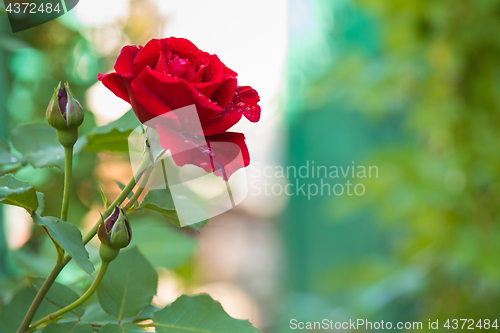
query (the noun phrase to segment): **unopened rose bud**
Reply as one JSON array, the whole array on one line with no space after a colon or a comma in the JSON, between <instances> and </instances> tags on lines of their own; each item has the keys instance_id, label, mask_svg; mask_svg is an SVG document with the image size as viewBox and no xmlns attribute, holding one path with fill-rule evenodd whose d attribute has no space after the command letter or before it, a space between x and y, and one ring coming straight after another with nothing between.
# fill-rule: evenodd
<instances>
[{"instance_id":1,"label":"unopened rose bud","mask_svg":"<svg viewBox=\"0 0 500 333\"><path fill-rule=\"evenodd\" d=\"M130 243L131 239L131 232L128 217L123 209L115 206L114 212L104 221L101 224L98 231L98 235L101 242L113 248L119 249L126 247Z\"/></svg>"},{"instance_id":2,"label":"unopened rose bud","mask_svg":"<svg viewBox=\"0 0 500 333\"><path fill-rule=\"evenodd\" d=\"M68 82L63 85L60 82L58 86L55 90L46 112L46 119L51 126L57 129L58 138L62 145L66 147L70 146L72 147L76 141L78 136L77 128L82 124L84 117L84 112L82 106L74 96L71 91Z\"/></svg>"},{"instance_id":3,"label":"unopened rose bud","mask_svg":"<svg viewBox=\"0 0 500 333\"><path fill-rule=\"evenodd\" d=\"M98 251L103 262L110 262L116 258L119 253L120 249L125 247L131 242L131 231L127 215L126 215L125 211L117 206L115 207L113 212L106 220L102 219L101 223L98 230L98 236L101 241L101 245Z\"/></svg>"}]
</instances>

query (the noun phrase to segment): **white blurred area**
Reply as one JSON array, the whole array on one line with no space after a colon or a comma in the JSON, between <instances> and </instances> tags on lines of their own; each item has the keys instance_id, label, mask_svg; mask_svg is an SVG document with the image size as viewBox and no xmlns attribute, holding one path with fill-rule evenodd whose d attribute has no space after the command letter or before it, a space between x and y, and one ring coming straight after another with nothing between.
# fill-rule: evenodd
<instances>
[{"instance_id":1,"label":"white blurred area","mask_svg":"<svg viewBox=\"0 0 500 333\"><path fill-rule=\"evenodd\" d=\"M250 85L258 91L261 99L262 116L259 123L251 123L244 118L230 130L245 133L252 163L261 167L281 164L284 144L283 113L282 107L285 64L287 52L287 0L255 0L251 2L239 0L189 0L175 1L155 0L145 1L123 0L86 0L80 2L75 10L75 18L83 24L82 33L95 45L97 53L115 58L124 44L144 45L149 39L174 36L187 38L204 51L217 54L226 65L237 72L239 85ZM200 279L195 286L185 286L173 272L161 271L158 293L154 301L159 305L165 305L174 300L183 293L195 293L206 292L219 301L230 315L243 319L248 319L259 328L265 330L272 318L278 288L277 277L280 266L280 241L273 218L283 209L286 202L285 197L254 196L250 195L237 208L212 219L207 227L203 228L200 237L201 244L196 266ZM88 91L86 99L99 125L104 125L122 116L130 107L97 81ZM113 71L111 62L106 72ZM120 32L126 31L128 38ZM252 171L248 168L249 178Z\"/></svg>"}]
</instances>

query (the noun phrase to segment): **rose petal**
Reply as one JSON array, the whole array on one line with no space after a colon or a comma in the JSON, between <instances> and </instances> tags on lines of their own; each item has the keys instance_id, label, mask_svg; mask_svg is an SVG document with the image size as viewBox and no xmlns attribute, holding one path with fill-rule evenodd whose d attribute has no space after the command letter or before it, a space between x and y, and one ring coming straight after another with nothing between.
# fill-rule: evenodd
<instances>
[{"instance_id":1,"label":"rose petal","mask_svg":"<svg viewBox=\"0 0 500 333\"><path fill-rule=\"evenodd\" d=\"M154 68L155 71L166 75L169 74L168 67L168 61L165 54L161 53L163 54L160 54L158 61L155 67Z\"/></svg>"},{"instance_id":2,"label":"rose petal","mask_svg":"<svg viewBox=\"0 0 500 333\"><path fill-rule=\"evenodd\" d=\"M192 42L184 38L168 37L170 38L161 39L161 43L162 49L164 52L172 50L172 51L180 56L181 56L186 52L196 52L200 51Z\"/></svg>"},{"instance_id":3,"label":"rose petal","mask_svg":"<svg viewBox=\"0 0 500 333\"><path fill-rule=\"evenodd\" d=\"M238 75L237 73L229 68L224 64L223 65L223 74L227 74L233 76L233 77L237 77Z\"/></svg>"},{"instance_id":4,"label":"rose petal","mask_svg":"<svg viewBox=\"0 0 500 333\"><path fill-rule=\"evenodd\" d=\"M159 116L170 112L172 109L156 96L146 87L138 80L132 80L130 87L131 104L134 111L139 120L143 124L152 119ZM177 119L176 125L171 125L178 129L180 128L180 123Z\"/></svg>"},{"instance_id":5,"label":"rose petal","mask_svg":"<svg viewBox=\"0 0 500 333\"><path fill-rule=\"evenodd\" d=\"M260 118L261 109L257 102L259 101L259 97L256 91L253 88L246 86L236 88L233 100L229 106L224 109L224 111L208 122L203 124L203 134L201 131L193 132L192 135L199 135L204 134L205 136L209 136L223 133L229 129L239 121L243 115L249 120L256 123Z\"/></svg>"},{"instance_id":6,"label":"rose petal","mask_svg":"<svg viewBox=\"0 0 500 333\"><path fill-rule=\"evenodd\" d=\"M250 159L244 136L242 133L227 132L219 135L205 138L197 136L187 136L166 126L156 126L162 147L171 152L172 158L177 166L183 166L187 164L195 165L200 167L207 172L211 172L227 181L235 171L249 165Z\"/></svg>"},{"instance_id":7,"label":"rose petal","mask_svg":"<svg viewBox=\"0 0 500 333\"><path fill-rule=\"evenodd\" d=\"M201 124L207 123L224 110L198 91L184 79L177 78L160 74L147 67L134 81L139 80L143 85L149 91L166 105L169 109L173 110L190 105L195 104ZM191 131L199 126L199 124L182 123L182 127L184 131ZM147 109L148 113L157 114L150 106Z\"/></svg>"},{"instance_id":8,"label":"rose petal","mask_svg":"<svg viewBox=\"0 0 500 333\"><path fill-rule=\"evenodd\" d=\"M160 50L159 39L152 39L140 50L134 60L134 72L136 77L148 66L152 68L155 68L159 58L160 54Z\"/></svg>"},{"instance_id":9,"label":"rose petal","mask_svg":"<svg viewBox=\"0 0 500 333\"><path fill-rule=\"evenodd\" d=\"M193 132L190 134L197 135L202 135L209 136L221 134L225 132L229 129L234 125L240 121L242 114L238 108L227 108L213 119L202 126L202 131Z\"/></svg>"},{"instance_id":10,"label":"rose petal","mask_svg":"<svg viewBox=\"0 0 500 333\"><path fill-rule=\"evenodd\" d=\"M210 159L210 152L205 137L187 136L167 126L160 125L156 127L159 137L160 143L164 149L171 151L172 158L177 166L183 166L187 164L197 165L202 168L207 172L211 172L212 170Z\"/></svg>"},{"instance_id":11,"label":"rose petal","mask_svg":"<svg viewBox=\"0 0 500 333\"><path fill-rule=\"evenodd\" d=\"M232 102L231 101L231 106L239 108L242 113L246 118L252 122L256 122L259 121L261 113L261 108L257 103L261 100L256 90L248 86L241 86L236 89L235 95Z\"/></svg>"},{"instance_id":12,"label":"rose petal","mask_svg":"<svg viewBox=\"0 0 500 333\"><path fill-rule=\"evenodd\" d=\"M237 88L237 79L234 77L227 74L223 74L222 83L214 93L211 97L212 100L216 102L223 108L225 108L229 106L233 98L235 92Z\"/></svg>"},{"instance_id":13,"label":"rose petal","mask_svg":"<svg viewBox=\"0 0 500 333\"><path fill-rule=\"evenodd\" d=\"M199 83L192 83L192 86L198 90L200 92L206 96L211 99L212 96L215 91L222 83L223 82L201 82Z\"/></svg>"},{"instance_id":14,"label":"rose petal","mask_svg":"<svg viewBox=\"0 0 500 333\"><path fill-rule=\"evenodd\" d=\"M206 54L206 58L208 58L209 62L208 66L203 75L202 82L216 82L221 80L222 79L223 71L223 65L222 63L216 55L209 55L208 53L204 53Z\"/></svg>"},{"instance_id":15,"label":"rose petal","mask_svg":"<svg viewBox=\"0 0 500 333\"><path fill-rule=\"evenodd\" d=\"M191 63L186 59L180 58L176 56L176 57L170 60L167 65L168 71L172 76L180 78L184 78L189 67L190 68L191 67Z\"/></svg>"},{"instance_id":16,"label":"rose petal","mask_svg":"<svg viewBox=\"0 0 500 333\"><path fill-rule=\"evenodd\" d=\"M239 169L248 166L250 162L250 157L243 133L227 132L215 136L207 137L206 139L212 153L212 163L215 175L222 177L226 182L231 176L231 175Z\"/></svg>"},{"instance_id":17,"label":"rose petal","mask_svg":"<svg viewBox=\"0 0 500 333\"><path fill-rule=\"evenodd\" d=\"M188 69L186 72L185 79L189 81L189 82L193 82L190 80L193 79L196 75L197 74L193 67L193 66L189 68ZM194 82L196 82L195 80ZM199 83L199 80L198 81Z\"/></svg>"},{"instance_id":18,"label":"rose petal","mask_svg":"<svg viewBox=\"0 0 500 333\"><path fill-rule=\"evenodd\" d=\"M129 103L130 103L129 95L128 90L130 86L130 82L132 81L132 76L129 77L121 74L115 73L106 74L98 73L98 80L99 80L118 97L124 100Z\"/></svg>"},{"instance_id":19,"label":"rose petal","mask_svg":"<svg viewBox=\"0 0 500 333\"><path fill-rule=\"evenodd\" d=\"M114 66L115 72L123 74L134 75L134 60L140 50L137 46L133 45L129 45L122 48L120 53Z\"/></svg>"}]
</instances>

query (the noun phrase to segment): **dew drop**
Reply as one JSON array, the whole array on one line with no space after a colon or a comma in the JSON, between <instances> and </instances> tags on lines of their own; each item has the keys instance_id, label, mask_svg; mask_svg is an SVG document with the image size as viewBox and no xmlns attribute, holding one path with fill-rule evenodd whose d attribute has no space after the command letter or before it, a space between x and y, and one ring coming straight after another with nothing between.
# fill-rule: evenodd
<instances>
[{"instance_id":1,"label":"dew drop","mask_svg":"<svg viewBox=\"0 0 500 333\"><path fill-rule=\"evenodd\" d=\"M246 104L242 102L240 102L236 105L241 108L242 108L246 106Z\"/></svg>"}]
</instances>

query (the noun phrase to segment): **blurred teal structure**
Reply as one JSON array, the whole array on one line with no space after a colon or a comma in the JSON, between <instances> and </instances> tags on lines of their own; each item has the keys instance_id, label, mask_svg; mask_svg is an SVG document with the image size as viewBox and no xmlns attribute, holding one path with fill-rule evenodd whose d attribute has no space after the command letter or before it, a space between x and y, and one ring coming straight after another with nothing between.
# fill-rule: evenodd
<instances>
[{"instance_id":1,"label":"blurred teal structure","mask_svg":"<svg viewBox=\"0 0 500 333\"><path fill-rule=\"evenodd\" d=\"M351 180L365 184L366 192L361 196L291 196L282 224L287 246L287 270L283 277L287 283L281 320L277 324L276 332L290 332L289 320L318 321L327 318L336 321L362 318L374 321L422 321L425 332L428 320L463 318L494 321L500 310L499 267L497 257L499 250L500 150L498 136L500 124L500 41L490 34L499 28L500 3L496 2L410 1L290 0L290 56L288 68L289 100L287 111L290 133L288 165L300 166L312 161L319 165L347 167L352 164L379 167L379 177ZM347 181L341 179L325 179L332 184ZM319 178L304 181L319 183Z\"/></svg>"}]
</instances>

